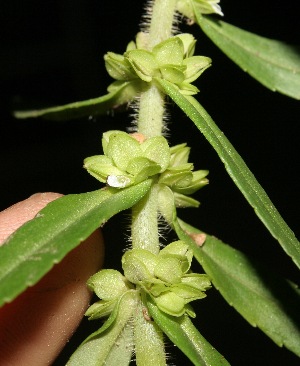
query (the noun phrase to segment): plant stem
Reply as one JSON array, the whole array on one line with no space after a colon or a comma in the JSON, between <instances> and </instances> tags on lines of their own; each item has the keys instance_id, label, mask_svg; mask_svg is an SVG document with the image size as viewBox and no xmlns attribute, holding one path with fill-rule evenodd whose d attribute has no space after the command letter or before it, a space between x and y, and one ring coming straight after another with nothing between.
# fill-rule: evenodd
<instances>
[{"instance_id":1,"label":"plant stem","mask_svg":"<svg viewBox=\"0 0 300 366\"><path fill-rule=\"evenodd\" d=\"M155 180L147 195L132 208L132 225L131 229L132 243L132 249L139 248L148 250L154 254L158 254L160 249L158 227L158 194ZM142 312L146 309L140 300L138 307L137 314L134 323L136 359L137 365L151 365L166 366L166 358L161 331L155 324L147 319ZM164 128L163 124L164 110L164 94L154 85L150 85L148 90L142 93L140 97L137 130L147 138L158 136L162 134ZM169 38L172 34L172 29L175 10L176 0L155 0L153 4L149 29L149 33L147 34L145 48L151 51L155 45Z\"/></svg>"},{"instance_id":2,"label":"plant stem","mask_svg":"<svg viewBox=\"0 0 300 366\"><path fill-rule=\"evenodd\" d=\"M163 130L164 102L164 94L158 90L155 85L151 85L147 91L141 94L139 106L138 127L138 131L146 137L151 137L161 135ZM155 0L151 13L152 15L149 27L149 32L147 35L147 41L144 47L150 51L151 51L154 46L163 41L169 38L172 34L173 23L175 10L176 0Z\"/></svg>"},{"instance_id":3,"label":"plant stem","mask_svg":"<svg viewBox=\"0 0 300 366\"><path fill-rule=\"evenodd\" d=\"M139 105L138 128L138 132L142 133L147 138L161 135L163 130L164 102L164 95L160 92L156 86L152 85L147 91L142 93L140 97Z\"/></svg>"},{"instance_id":4,"label":"plant stem","mask_svg":"<svg viewBox=\"0 0 300 366\"><path fill-rule=\"evenodd\" d=\"M159 250L158 224L157 219L157 190L156 185L153 185L147 195L132 208L132 228L131 232L132 240L132 248L140 248L148 250L154 254L158 254Z\"/></svg>"},{"instance_id":5,"label":"plant stem","mask_svg":"<svg viewBox=\"0 0 300 366\"><path fill-rule=\"evenodd\" d=\"M172 31L176 4L176 0L155 0L153 5L151 21L149 29L149 35L147 48L151 51L154 46L163 41L167 39L172 35Z\"/></svg>"},{"instance_id":6,"label":"plant stem","mask_svg":"<svg viewBox=\"0 0 300 366\"><path fill-rule=\"evenodd\" d=\"M148 195L143 198L140 202L133 207L132 214L132 247L146 249L157 255L159 251L159 241L157 217L157 193L155 183ZM141 94L139 106L138 125L137 123L138 131L147 138L161 135L163 130L164 100L164 95L155 85L151 85L148 90ZM145 46L149 51L157 44L169 38L172 34L172 30L175 11L176 0L155 0L152 9L149 13L151 16L151 21L149 27L149 32L146 37L147 41Z\"/></svg>"}]
</instances>

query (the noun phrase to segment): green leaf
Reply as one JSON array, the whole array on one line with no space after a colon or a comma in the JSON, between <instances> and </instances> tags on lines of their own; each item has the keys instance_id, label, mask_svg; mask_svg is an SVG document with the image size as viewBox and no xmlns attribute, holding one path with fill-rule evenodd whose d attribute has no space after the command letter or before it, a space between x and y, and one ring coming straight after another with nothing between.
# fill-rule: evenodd
<instances>
[{"instance_id":1,"label":"green leaf","mask_svg":"<svg viewBox=\"0 0 300 366\"><path fill-rule=\"evenodd\" d=\"M14 111L14 116L21 119L38 117L42 117L51 120L66 120L107 113L106 112L110 109L116 108L121 105L129 102L136 96L137 92L143 86L139 80L135 80L131 82L114 82L109 88L113 86L112 91L105 95L100 97L59 106L42 109L25 111Z\"/></svg>"},{"instance_id":2,"label":"green leaf","mask_svg":"<svg viewBox=\"0 0 300 366\"><path fill-rule=\"evenodd\" d=\"M220 292L227 302L231 305L252 325L258 327L279 346L283 345L300 357L300 315L299 311L300 305L300 292L295 285L272 272L256 264L239 251L223 243L218 239L213 236L207 235L204 245L199 248L191 237L185 233L202 233L201 231L183 222L175 217L174 222L175 230L180 239L190 244L193 249L195 258L199 261L203 268L210 278L214 285Z\"/></svg>"},{"instance_id":3,"label":"green leaf","mask_svg":"<svg viewBox=\"0 0 300 366\"><path fill-rule=\"evenodd\" d=\"M206 340L193 325L188 316L184 315L180 317L176 317L170 316L159 310L150 296L147 296L146 301L149 312L156 323L174 344L191 360L195 366L224 366L229 364L221 354L214 348Z\"/></svg>"},{"instance_id":4,"label":"green leaf","mask_svg":"<svg viewBox=\"0 0 300 366\"><path fill-rule=\"evenodd\" d=\"M195 7L195 12L198 23L205 34L233 61L245 71L269 89L280 92L296 99L300 99L300 52L297 48L279 41L262 37L221 21L212 19L208 16L202 16L199 11Z\"/></svg>"},{"instance_id":5,"label":"green leaf","mask_svg":"<svg viewBox=\"0 0 300 366\"><path fill-rule=\"evenodd\" d=\"M88 337L78 348L73 354L67 364L67 366L81 366L116 365L125 366L129 365L133 349L133 330L130 320L137 306L137 302L136 295L131 291L127 291L122 297L118 305L116 308L117 314L112 315L114 319L113 323L109 323L109 328L105 327L106 323L97 331Z\"/></svg>"},{"instance_id":6,"label":"green leaf","mask_svg":"<svg viewBox=\"0 0 300 366\"><path fill-rule=\"evenodd\" d=\"M118 191L114 189L103 189L92 192L65 196L48 204L35 218L24 225L8 238L5 244L0 247L1 264L0 269L0 307L3 303L11 301L29 286L33 285L69 252L82 242L96 229L114 215L123 210L130 208L144 196L150 188L152 181L148 180L137 185Z\"/></svg>"},{"instance_id":7,"label":"green leaf","mask_svg":"<svg viewBox=\"0 0 300 366\"><path fill-rule=\"evenodd\" d=\"M267 195L245 163L221 130L219 129L210 116L194 97L182 95L175 86L165 80L156 79L165 91L174 101L187 115L191 119L217 152L227 171L234 182L254 209L257 215L268 229L273 236L278 240L280 244L286 252L293 260L298 267L300 267L300 244L292 231L285 222Z\"/></svg>"}]
</instances>

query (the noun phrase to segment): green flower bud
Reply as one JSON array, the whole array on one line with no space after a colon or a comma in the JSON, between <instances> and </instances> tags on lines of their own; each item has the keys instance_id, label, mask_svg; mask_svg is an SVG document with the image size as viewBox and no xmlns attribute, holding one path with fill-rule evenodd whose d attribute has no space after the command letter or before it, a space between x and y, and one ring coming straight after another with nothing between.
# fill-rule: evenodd
<instances>
[{"instance_id":1,"label":"green flower bud","mask_svg":"<svg viewBox=\"0 0 300 366\"><path fill-rule=\"evenodd\" d=\"M112 78L123 81L130 80L131 80L137 77L136 76L129 62L122 55L116 54L112 52L108 52L104 57L106 70Z\"/></svg>"},{"instance_id":2,"label":"green flower bud","mask_svg":"<svg viewBox=\"0 0 300 366\"><path fill-rule=\"evenodd\" d=\"M169 167L174 167L182 165L188 162L189 152L190 154L190 148L186 146L186 142L182 144L176 145L170 148L171 157L170 159L170 163Z\"/></svg>"},{"instance_id":3,"label":"green flower bud","mask_svg":"<svg viewBox=\"0 0 300 366\"><path fill-rule=\"evenodd\" d=\"M192 172L188 170L188 172L185 168L183 171L179 170L172 170L174 171L168 169L160 176L159 183L167 185L173 189L171 190L176 190L177 187L185 187L189 185L191 183L193 176Z\"/></svg>"},{"instance_id":4,"label":"green flower bud","mask_svg":"<svg viewBox=\"0 0 300 366\"><path fill-rule=\"evenodd\" d=\"M207 57L201 56L193 56L183 60L183 65L187 67L184 74L185 78L185 83L190 83L196 80L207 68L211 66L211 59Z\"/></svg>"},{"instance_id":5,"label":"green flower bud","mask_svg":"<svg viewBox=\"0 0 300 366\"><path fill-rule=\"evenodd\" d=\"M125 53L125 57L135 71L138 77L147 82L150 82L155 74L156 70L158 69L158 65L154 56L150 51L148 51L140 49L136 49L136 50L129 51Z\"/></svg>"},{"instance_id":6,"label":"green flower bud","mask_svg":"<svg viewBox=\"0 0 300 366\"><path fill-rule=\"evenodd\" d=\"M193 273L188 273L184 275L183 274L181 281L184 284L188 285L197 289L201 291L205 291L211 288L211 283L207 275L203 274Z\"/></svg>"},{"instance_id":7,"label":"green flower bud","mask_svg":"<svg viewBox=\"0 0 300 366\"><path fill-rule=\"evenodd\" d=\"M87 286L93 291L94 291L97 296L103 300L109 301L118 298L122 294L127 291L131 288L130 284L126 278L119 272L115 270L109 269L105 269L98 272L89 278L87 282Z\"/></svg>"},{"instance_id":8,"label":"green flower bud","mask_svg":"<svg viewBox=\"0 0 300 366\"><path fill-rule=\"evenodd\" d=\"M167 222L170 224L173 222L173 215L175 210L175 206L174 195L171 189L167 186L163 184L158 184L158 190L157 188L158 198L158 210Z\"/></svg>"},{"instance_id":9,"label":"green flower bud","mask_svg":"<svg viewBox=\"0 0 300 366\"><path fill-rule=\"evenodd\" d=\"M192 198L183 194L177 193L179 192L174 192L173 195L174 203L176 207L181 208L193 207L198 208L200 204L200 202L199 201Z\"/></svg>"},{"instance_id":10,"label":"green flower bud","mask_svg":"<svg viewBox=\"0 0 300 366\"><path fill-rule=\"evenodd\" d=\"M182 63L184 56L184 47L183 40L176 36L168 39L160 43L153 48L152 52L159 66L170 64L180 66Z\"/></svg>"},{"instance_id":11,"label":"green flower bud","mask_svg":"<svg viewBox=\"0 0 300 366\"><path fill-rule=\"evenodd\" d=\"M185 312L185 303L184 299L179 296L175 293L171 291L167 291L154 298L155 297L152 297L160 310L172 316L176 316L177 317L182 316Z\"/></svg>"},{"instance_id":12,"label":"green flower bud","mask_svg":"<svg viewBox=\"0 0 300 366\"><path fill-rule=\"evenodd\" d=\"M88 170L89 173L101 182L105 183L108 175L113 174L118 175L124 173L121 171L113 165L113 163L111 159L103 155L95 155L97 156L92 156L85 159L84 160L84 168Z\"/></svg>"},{"instance_id":13,"label":"green flower bud","mask_svg":"<svg viewBox=\"0 0 300 366\"><path fill-rule=\"evenodd\" d=\"M184 82L180 83L182 84L177 85L178 88L181 93L181 94L186 95L194 95L198 93L199 91L199 89L195 86L191 84Z\"/></svg>"},{"instance_id":14,"label":"green flower bud","mask_svg":"<svg viewBox=\"0 0 300 366\"><path fill-rule=\"evenodd\" d=\"M117 130L111 130L104 133L103 132L102 141L102 145L103 151L105 155L108 155L107 151L107 147L109 143L110 139L110 137L113 137L117 135L125 136L128 135L126 132Z\"/></svg>"},{"instance_id":15,"label":"green flower bud","mask_svg":"<svg viewBox=\"0 0 300 366\"><path fill-rule=\"evenodd\" d=\"M109 316L110 314L113 310L116 304L117 301L118 300L114 299L109 301L105 301L101 300L96 302L89 307L85 313L85 317L86 316L90 317L87 319L92 320L93 320Z\"/></svg>"},{"instance_id":16,"label":"green flower bud","mask_svg":"<svg viewBox=\"0 0 300 366\"><path fill-rule=\"evenodd\" d=\"M133 249L128 251L123 255L122 260L122 266L124 273L125 277L131 282L135 284L141 284L144 280L144 282L148 282L152 280L154 276L154 270L158 260L157 256L148 251L144 249Z\"/></svg>"},{"instance_id":17,"label":"green flower bud","mask_svg":"<svg viewBox=\"0 0 300 366\"><path fill-rule=\"evenodd\" d=\"M180 84L185 81L185 76L184 72L186 68L187 67L179 66L181 67L170 65L163 65L165 66L161 66L159 70L160 70L162 78L167 80L173 83L174 84Z\"/></svg>"},{"instance_id":18,"label":"green flower bud","mask_svg":"<svg viewBox=\"0 0 300 366\"><path fill-rule=\"evenodd\" d=\"M169 164L170 160L170 149L166 139L162 136L154 136L156 137L149 138L144 141L140 146L143 152L143 156L158 164L161 168L160 173L164 171L165 171Z\"/></svg>"},{"instance_id":19,"label":"green flower bud","mask_svg":"<svg viewBox=\"0 0 300 366\"><path fill-rule=\"evenodd\" d=\"M183 194L189 195L192 194L209 183L208 179L204 177L206 177L208 173L208 171L206 170L198 170L200 171L193 172L191 181L187 182L187 180L186 179L187 184L182 180L177 184L175 185L173 189L177 192Z\"/></svg>"},{"instance_id":20,"label":"green flower bud","mask_svg":"<svg viewBox=\"0 0 300 366\"><path fill-rule=\"evenodd\" d=\"M110 136L109 141L106 150L106 155L113 160L116 167L123 171L126 171L128 164L131 159L136 158L142 156L142 151L138 142L128 134L116 134Z\"/></svg>"},{"instance_id":21,"label":"green flower bud","mask_svg":"<svg viewBox=\"0 0 300 366\"><path fill-rule=\"evenodd\" d=\"M159 253L159 257L164 257L170 255L170 254L179 256L184 257L185 257L188 263L188 265L185 269L185 267L182 268L183 273L186 273L190 268L193 256L193 252L188 245L184 242L180 240L173 242L162 249Z\"/></svg>"},{"instance_id":22,"label":"green flower bud","mask_svg":"<svg viewBox=\"0 0 300 366\"><path fill-rule=\"evenodd\" d=\"M143 156L142 157L138 157L131 160L128 164L127 169L128 173L132 174L135 178L135 183L138 183L146 179L150 176L152 176L158 174L161 170L162 169L160 165Z\"/></svg>"},{"instance_id":23,"label":"green flower bud","mask_svg":"<svg viewBox=\"0 0 300 366\"><path fill-rule=\"evenodd\" d=\"M186 304L192 301L205 298L206 294L202 291L201 291L194 287L182 283L172 286L172 292L183 299L185 303Z\"/></svg>"},{"instance_id":24,"label":"green flower bud","mask_svg":"<svg viewBox=\"0 0 300 366\"><path fill-rule=\"evenodd\" d=\"M179 283L183 274L182 267L182 262L187 261L186 258L179 256L171 255L167 255L169 256L163 256L159 258L158 259L157 265L155 266L154 275L161 280L167 283L171 284L175 283Z\"/></svg>"},{"instance_id":25,"label":"green flower bud","mask_svg":"<svg viewBox=\"0 0 300 366\"><path fill-rule=\"evenodd\" d=\"M182 40L184 51L184 58L187 58L193 56L195 48L196 41L192 34L187 33L184 33L174 36Z\"/></svg>"}]
</instances>

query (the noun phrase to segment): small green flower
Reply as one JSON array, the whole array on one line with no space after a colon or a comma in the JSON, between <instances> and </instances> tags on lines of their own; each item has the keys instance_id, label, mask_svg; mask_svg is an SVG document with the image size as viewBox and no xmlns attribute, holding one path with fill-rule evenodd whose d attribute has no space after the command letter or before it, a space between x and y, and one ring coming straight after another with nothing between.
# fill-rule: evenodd
<instances>
[{"instance_id":1,"label":"small green flower","mask_svg":"<svg viewBox=\"0 0 300 366\"><path fill-rule=\"evenodd\" d=\"M108 52L104 57L106 70L112 78L121 81L126 81L131 80L137 78L137 77L129 62L122 55L116 54L112 52Z\"/></svg>"},{"instance_id":2,"label":"small green flower","mask_svg":"<svg viewBox=\"0 0 300 366\"><path fill-rule=\"evenodd\" d=\"M205 292L211 285L207 275L192 273L190 270L193 254L188 245L179 240L170 244L163 249L156 255L144 249L133 249L126 252L122 258L122 265L125 277L132 283L136 285L140 288L142 293L148 293L152 298L160 309L166 313L173 316L180 316L186 313L190 316L195 316L195 315L189 304L193 300L205 298Z\"/></svg>"}]
</instances>

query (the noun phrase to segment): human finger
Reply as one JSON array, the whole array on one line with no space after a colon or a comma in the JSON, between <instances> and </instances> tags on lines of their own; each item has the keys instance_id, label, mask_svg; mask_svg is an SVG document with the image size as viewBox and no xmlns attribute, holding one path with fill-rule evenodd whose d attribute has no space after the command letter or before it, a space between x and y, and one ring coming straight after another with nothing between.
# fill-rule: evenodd
<instances>
[{"instance_id":1,"label":"human finger","mask_svg":"<svg viewBox=\"0 0 300 366\"><path fill-rule=\"evenodd\" d=\"M71 252L34 286L29 288L11 303L4 305L0 310L0 343L1 365L10 366L20 365L25 366L39 365L44 366L52 363L60 352L79 324L89 303L91 295L86 286L86 280L101 267L104 253L102 233L98 230ZM0 240L4 240L6 236L15 230L25 222L34 217L39 210L52 200L57 199L61 195L54 193L41 193L33 196L0 213Z\"/></svg>"}]
</instances>

